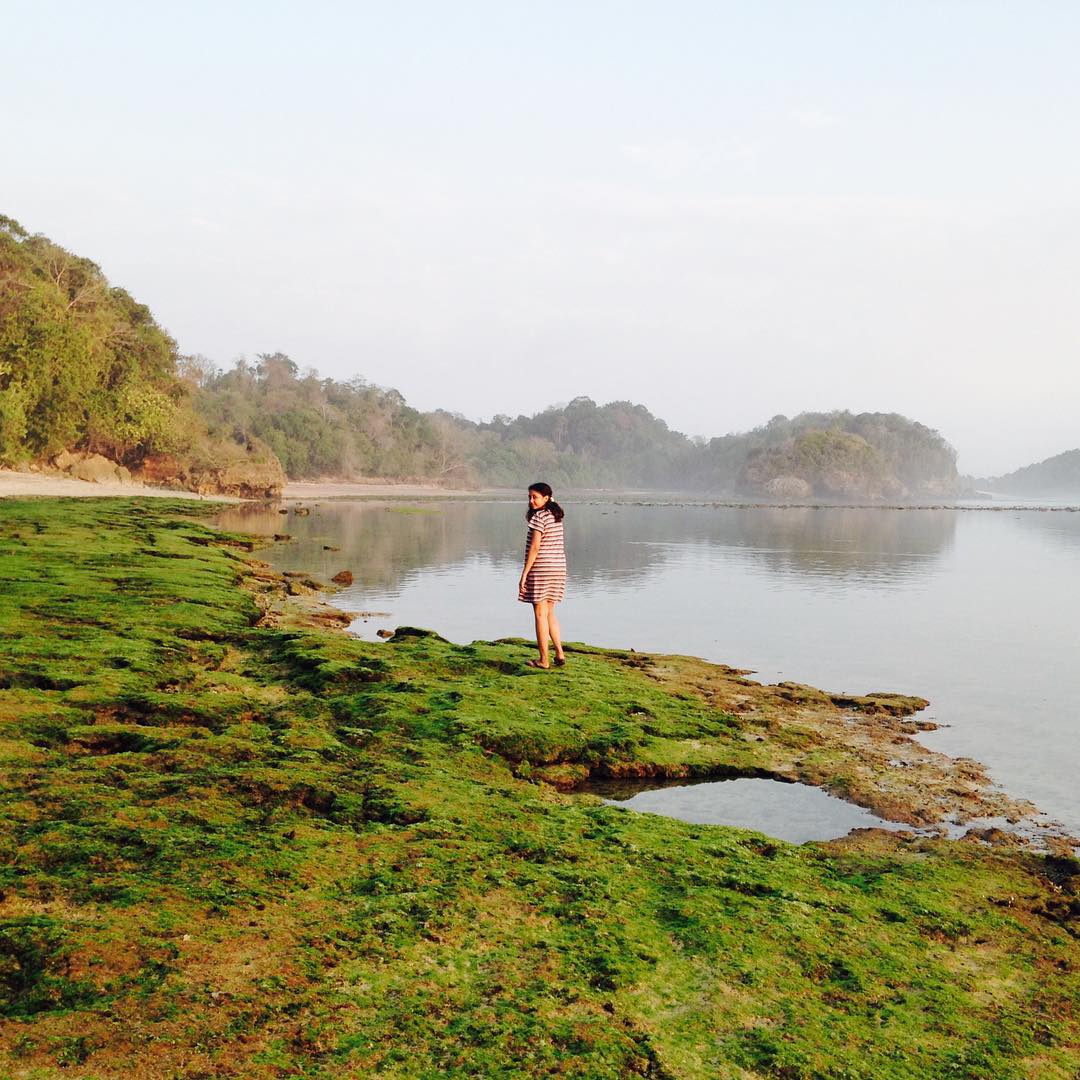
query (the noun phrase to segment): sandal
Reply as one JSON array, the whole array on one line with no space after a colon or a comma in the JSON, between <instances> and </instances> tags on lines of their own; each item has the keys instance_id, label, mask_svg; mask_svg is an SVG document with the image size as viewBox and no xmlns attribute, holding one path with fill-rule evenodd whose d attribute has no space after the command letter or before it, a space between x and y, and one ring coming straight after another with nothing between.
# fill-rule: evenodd
<instances>
[{"instance_id":1,"label":"sandal","mask_svg":"<svg viewBox=\"0 0 1080 1080\"><path fill-rule=\"evenodd\" d=\"M541 670L550 670L550 666L545 667L537 660L530 660L525 663L527 667L535 668Z\"/></svg>"},{"instance_id":2,"label":"sandal","mask_svg":"<svg viewBox=\"0 0 1080 1080\"><path fill-rule=\"evenodd\" d=\"M553 662L555 666L560 667L565 666L566 662L565 656L561 658L555 657Z\"/></svg>"}]
</instances>

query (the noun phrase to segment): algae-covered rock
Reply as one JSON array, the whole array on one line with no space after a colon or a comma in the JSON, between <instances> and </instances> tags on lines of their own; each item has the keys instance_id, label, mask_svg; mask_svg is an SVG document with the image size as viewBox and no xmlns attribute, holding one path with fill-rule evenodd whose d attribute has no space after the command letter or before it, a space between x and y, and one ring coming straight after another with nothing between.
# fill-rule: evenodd
<instances>
[{"instance_id":1,"label":"algae-covered rock","mask_svg":"<svg viewBox=\"0 0 1080 1080\"><path fill-rule=\"evenodd\" d=\"M815 782L864 804L889 800L932 821L1004 805L977 765L930 753L902 731L904 718L805 687L763 685L705 661L575 646L565 670L522 679L528 641L450 643L431 631L401 626L390 645L361 641L309 619L321 596L288 597L288 579L252 559L242 538L216 533L165 500L83 501L90 506L7 500L0 526L0 885L0 1074L103 1076L572 1076L596 1078L876 1077L1073 1077L1080 1068L1080 865L1008 843L992 830L961 841L867 829L835 843L795 846L746 830L694 825L621 809L559 790L588 775L766 775Z\"/></svg>"},{"instance_id":2,"label":"algae-covered rock","mask_svg":"<svg viewBox=\"0 0 1080 1080\"><path fill-rule=\"evenodd\" d=\"M397 628L392 635L391 640L396 642L427 639L442 642L447 641L434 631L426 629L409 626L402 626Z\"/></svg>"}]
</instances>

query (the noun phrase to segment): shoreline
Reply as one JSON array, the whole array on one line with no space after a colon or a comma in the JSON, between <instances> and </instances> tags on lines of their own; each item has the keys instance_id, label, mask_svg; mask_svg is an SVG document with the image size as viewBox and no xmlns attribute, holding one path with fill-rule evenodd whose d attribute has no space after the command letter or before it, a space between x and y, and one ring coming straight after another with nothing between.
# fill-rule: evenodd
<instances>
[{"instance_id":1,"label":"shoreline","mask_svg":"<svg viewBox=\"0 0 1080 1080\"><path fill-rule=\"evenodd\" d=\"M246 499L237 496L205 495L187 490L152 486L139 483L91 482L53 472L9 469L0 468L0 498L41 497L141 497L185 499L198 502L257 503L276 500ZM455 489L417 483L405 483L298 481L286 484L278 501L305 501L330 498L403 497L479 497L508 494L507 489Z\"/></svg>"},{"instance_id":2,"label":"shoreline","mask_svg":"<svg viewBox=\"0 0 1080 1080\"><path fill-rule=\"evenodd\" d=\"M448 488L437 485L418 482L390 482L366 481L362 482L321 480L317 481L290 481L284 486L281 497L282 501L295 501L321 499L342 499L387 496L393 497L458 498L504 496L511 494L511 489L499 488Z\"/></svg>"},{"instance_id":3,"label":"shoreline","mask_svg":"<svg viewBox=\"0 0 1080 1080\"><path fill-rule=\"evenodd\" d=\"M0 468L0 498L39 497L124 497L170 498L213 503L252 503L385 498L420 499L512 499L521 496L517 488L451 488L419 482L389 481L289 481L276 500L246 499L238 496L204 495L185 490L150 486L138 483L95 483L56 473ZM1080 503L1012 502L969 504L961 502L863 503L813 502L768 502L751 499L714 499L689 493L670 495L632 490L584 489L577 493L571 489L569 495L579 502L601 502L616 505L664 507L708 507L716 509L931 511L977 512L1080 512Z\"/></svg>"},{"instance_id":4,"label":"shoreline","mask_svg":"<svg viewBox=\"0 0 1080 1080\"><path fill-rule=\"evenodd\" d=\"M794 682L762 683L747 677L751 672L694 656L636 651L566 642L568 656L603 658L642 674L680 700L694 700L739 719L745 740L762 744L762 750L739 767L700 752L675 760L649 757L590 765L574 760L530 763L530 776L566 794L587 793L587 785L598 780L653 781L653 786L744 778L763 778L814 787L897 825L942 838L1011 845L1067 856L1080 852L1080 840L1041 811L1037 805L996 785L984 763L969 757L956 757L927 747L917 736L940 726L917 716L931 704L919 696L889 692L837 693ZM249 559L253 579L261 590L262 625L329 630L353 638L349 628L358 614L339 607L331 599L338 589L301 570L280 573L261 560ZM419 634L457 648L435 631L398 627L387 643L364 642L377 648L391 648L395 640ZM525 639L509 638L483 644L532 647Z\"/></svg>"},{"instance_id":5,"label":"shoreline","mask_svg":"<svg viewBox=\"0 0 1080 1080\"><path fill-rule=\"evenodd\" d=\"M902 502L764 501L748 496L744 498L712 498L705 494L690 492L655 492L637 489L569 488L564 497L580 503L596 502L615 505L657 507L704 507L718 509L820 510L935 511L982 512L1025 511L1080 513L1080 502L1074 503L1032 500L1027 502L1003 501L920 501ZM457 499L515 499L521 496L520 489L501 487L471 488L450 488L419 482L399 482L318 480L314 481L290 481L282 491L281 501L392 497L396 498Z\"/></svg>"},{"instance_id":6,"label":"shoreline","mask_svg":"<svg viewBox=\"0 0 1080 1080\"><path fill-rule=\"evenodd\" d=\"M197 502L224 503L236 503L236 497L213 495L201 495L195 492L148 486L137 483L124 484L112 482L100 483L86 481L56 473L0 469L0 498L42 497L53 498L88 497L119 497L126 498L139 497L185 499Z\"/></svg>"},{"instance_id":7,"label":"shoreline","mask_svg":"<svg viewBox=\"0 0 1080 1080\"><path fill-rule=\"evenodd\" d=\"M605 657L645 673L653 683L737 717L770 752L754 754L747 776L765 768L775 779L809 784L896 822L951 831L968 822L999 821L1037 833L1052 847L1074 846L1079 842L1054 823L1040 828L1034 821L1047 818L1035 805L996 786L981 762L932 750L915 736L938 725L914 717L929 704L922 698L897 694L839 694L791 682L766 684L745 677L751 673L691 656L630 652L575 643L567 647L581 655ZM359 642L347 631L353 615L332 603L337 588L300 571L280 574L259 559L249 559L244 591L261 593L261 625L325 629ZM535 762L535 777L565 792L597 778L654 778L659 782L732 776L731 763L693 754L682 760L628 759L591 768L569 761ZM234 499L120 485L107 485L29 474L31 495L43 488L60 497L77 488L80 495L110 496L116 487L126 497L149 494L162 498L184 497L201 504L237 503ZM413 495L423 489L418 485L350 485L350 494ZM328 484L293 485L294 498L306 500L327 489ZM785 750L777 739L777 725L800 732L792 747ZM4 481L24 475L0 472L0 495L5 494Z\"/></svg>"}]
</instances>

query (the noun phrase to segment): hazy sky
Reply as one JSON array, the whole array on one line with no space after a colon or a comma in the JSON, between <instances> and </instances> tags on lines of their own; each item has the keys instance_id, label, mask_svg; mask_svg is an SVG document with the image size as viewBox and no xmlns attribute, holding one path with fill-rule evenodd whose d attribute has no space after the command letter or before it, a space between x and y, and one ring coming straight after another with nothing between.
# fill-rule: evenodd
<instances>
[{"instance_id":1,"label":"hazy sky","mask_svg":"<svg viewBox=\"0 0 1080 1080\"><path fill-rule=\"evenodd\" d=\"M1080 444L1080 3L936 0L649 2L268 3L0 3L0 211L101 264L108 276L148 304L182 347L228 367L238 355L280 350L325 375L395 386L418 408L446 407L474 419L532 411L581 395L641 402L679 431L706 436L751 428L777 414L836 408L898 411L939 429L959 450L962 471L997 474Z\"/></svg>"}]
</instances>

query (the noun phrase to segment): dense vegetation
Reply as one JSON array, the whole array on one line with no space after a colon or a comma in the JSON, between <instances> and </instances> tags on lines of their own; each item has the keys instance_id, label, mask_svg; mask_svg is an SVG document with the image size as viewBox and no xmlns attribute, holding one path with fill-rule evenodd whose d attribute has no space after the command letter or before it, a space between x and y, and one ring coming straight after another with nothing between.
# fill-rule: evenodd
<instances>
[{"instance_id":1,"label":"dense vegetation","mask_svg":"<svg viewBox=\"0 0 1080 1080\"><path fill-rule=\"evenodd\" d=\"M291 477L416 477L456 483L519 486L542 475L558 486L689 489L717 492L767 494L775 477L795 477L804 485L803 496L890 497L926 492L949 494L956 479L955 452L936 432L896 414L834 412L775 418L755 431L705 441L674 432L642 406L623 401L599 405L585 396L527 417L500 416L481 424L445 412L421 413L408 407L399 393L354 380L346 384L304 373L286 355L261 355L253 365L241 360L232 371L220 373L204 362L189 361L189 369L199 373L198 408L212 428L260 438L275 449Z\"/></svg>"},{"instance_id":2,"label":"dense vegetation","mask_svg":"<svg viewBox=\"0 0 1080 1080\"><path fill-rule=\"evenodd\" d=\"M1031 496L1080 496L1080 449L1075 449L1054 456L1041 462L1021 468L1009 474L982 482L984 486L1001 493Z\"/></svg>"},{"instance_id":3,"label":"dense vegetation","mask_svg":"<svg viewBox=\"0 0 1080 1080\"><path fill-rule=\"evenodd\" d=\"M183 366L198 384L197 407L212 429L244 437L257 436L274 450L289 476L296 479L324 476L347 477L423 478L461 482L467 480L468 465L454 419L442 414L423 414L408 406L397 391L374 386L357 377L345 383L320 378L312 370L301 375L298 366L284 354L261 354L253 364L241 359L232 370L222 373L202 358L184 358Z\"/></svg>"},{"instance_id":4,"label":"dense vegetation","mask_svg":"<svg viewBox=\"0 0 1080 1080\"><path fill-rule=\"evenodd\" d=\"M1077 863L983 845L872 834L837 844L796 847L748 831L683 824L560 794L536 776L560 768L762 770L777 753L840 775L847 750L821 744L789 713L734 714L648 656L578 648L562 673L528 672L524 643L452 645L426 633L402 633L385 646L260 617L279 585L247 567L243 539L219 536L172 505L81 500L5 502L0 520L0 798L0 1073L21 1078L572 1076L594 1078L1063 1078L1080 1069Z\"/></svg>"},{"instance_id":5,"label":"dense vegetation","mask_svg":"<svg viewBox=\"0 0 1080 1080\"><path fill-rule=\"evenodd\" d=\"M528 418L497 417L486 425L444 412L422 413L409 407L398 392L373 386L358 378L345 383L319 377L313 370L302 374L295 363L283 354L263 354L252 364L242 360L230 372L218 372L205 362L187 360L188 369L197 373L200 389L195 404L214 429L258 436L275 450L291 478L342 477L425 478L443 482L518 486L543 474L561 486L665 486L677 481L692 449L691 443L641 407L623 401L599 407L586 397Z\"/></svg>"},{"instance_id":6,"label":"dense vegetation","mask_svg":"<svg viewBox=\"0 0 1080 1080\"><path fill-rule=\"evenodd\" d=\"M802 481L807 495L850 497L901 497L915 493L950 495L957 483L956 452L937 432L897 414L835 412L802 414L792 420L779 416L750 437L755 444L747 451L741 476L745 485L766 490L785 479Z\"/></svg>"},{"instance_id":7,"label":"dense vegetation","mask_svg":"<svg viewBox=\"0 0 1080 1080\"><path fill-rule=\"evenodd\" d=\"M0 215L0 467L47 461L62 451L75 450L100 455L134 469L148 468L152 479L166 479L188 487L245 491L244 476L257 476L259 489L281 472L272 456L256 440L215 437L191 407L191 385L179 375L176 342L157 324L146 306L137 302L122 288L111 286L97 264L70 253L41 235L31 235L14 220Z\"/></svg>"},{"instance_id":8,"label":"dense vegetation","mask_svg":"<svg viewBox=\"0 0 1080 1080\"><path fill-rule=\"evenodd\" d=\"M0 463L20 463L81 445L126 462L155 450L178 450L184 390L176 375L176 346L170 337L156 324L148 308L136 302L124 289L111 287L99 268L87 259L74 256L42 236L31 236L12 219L0 216Z\"/></svg>"}]
</instances>

